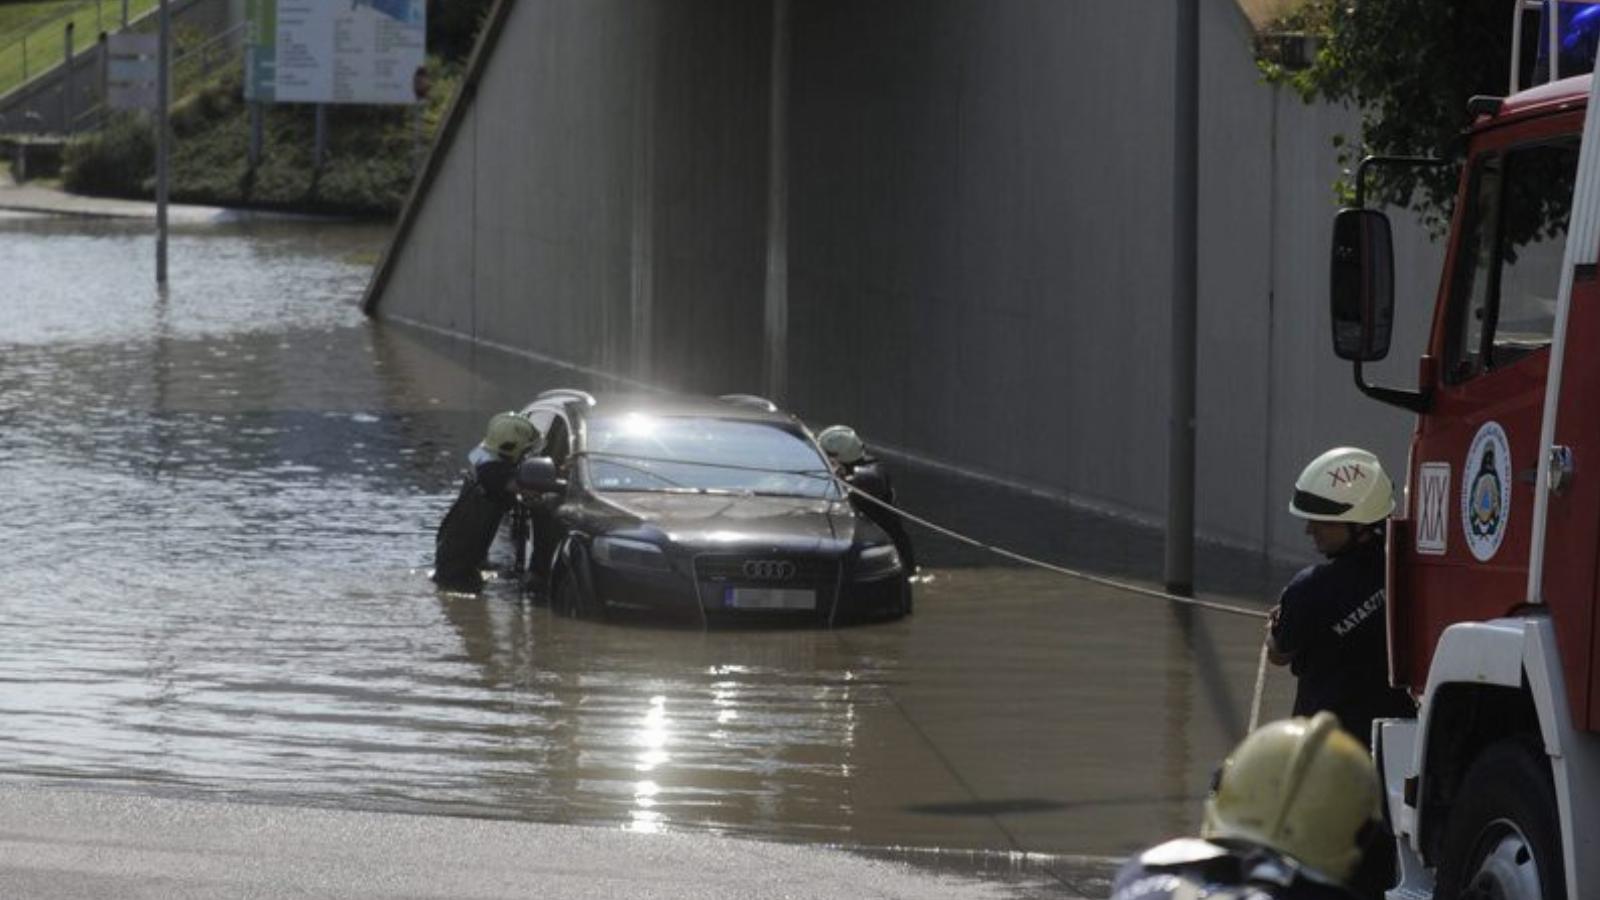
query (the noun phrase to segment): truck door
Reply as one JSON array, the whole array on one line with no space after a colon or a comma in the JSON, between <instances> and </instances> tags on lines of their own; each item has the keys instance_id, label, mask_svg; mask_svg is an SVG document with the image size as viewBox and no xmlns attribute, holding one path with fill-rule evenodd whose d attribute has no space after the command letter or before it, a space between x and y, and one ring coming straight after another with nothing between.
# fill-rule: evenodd
<instances>
[{"instance_id":1,"label":"truck door","mask_svg":"<svg viewBox=\"0 0 1600 900\"><path fill-rule=\"evenodd\" d=\"M1480 134L1474 143L1430 350L1438 368L1432 408L1419 419L1411 477L1414 528L1402 632L1411 652L1402 656L1415 670L1395 673L1403 683L1424 685L1432 646L1450 623L1505 615L1524 602L1543 401L1561 264L1576 172L1580 115L1564 114ZM1546 583L1581 596L1585 617L1594 588L1594 537L1600 520L1591 502L1586 525L1564 522L1561 544L1570 559L1546 572ZM1580 632L1590 633L1587 617ZM1588 540L1579 552L1573 543Z\"/></svg>"}]
</instances>

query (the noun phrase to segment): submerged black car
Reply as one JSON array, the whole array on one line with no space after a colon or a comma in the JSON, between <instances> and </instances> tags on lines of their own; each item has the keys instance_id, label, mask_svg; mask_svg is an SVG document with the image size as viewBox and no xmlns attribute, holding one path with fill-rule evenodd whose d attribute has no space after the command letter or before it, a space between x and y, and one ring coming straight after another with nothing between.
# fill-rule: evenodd
<instances>
[{"instance_id":1,"label":"submerged black car","mask_svg":"<svg viewBox=\"0 0 1600 900\"><path fill-rule=\"evenodd\" d=\"M547 458L524 465L524 488L547 494L545 501L531 505L535 572L544 573L549 601L560 611L583 616L633 610L700 620L775 619L828 624L871 617L898 617L911 611L909 576L889 536L857 512L832 477L827 460L801 422L760 398L738 395L714 399L592 395L575 389L544 392L523 410L544 435Z\"/></svg>"}]
</instances>

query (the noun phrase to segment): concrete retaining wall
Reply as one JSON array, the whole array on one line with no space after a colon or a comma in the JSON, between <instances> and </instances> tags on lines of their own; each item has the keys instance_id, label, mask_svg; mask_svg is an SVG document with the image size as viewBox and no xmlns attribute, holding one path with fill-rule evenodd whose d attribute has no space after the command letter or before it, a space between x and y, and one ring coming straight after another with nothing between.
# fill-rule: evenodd
<instances>
[{"instance_id":1,"label":"concrete retaining wall","mask_svg":"<svg viewBox=\"0 0 1600 900\"><path fill-rule=\"evenodd\" d=\"M436 176L369 304L380 313L667 386L698 391L761 390L766 356L764 305L770 199L787 195L786 319L777 323L787 361L785 402L818 425L847 420L878 444L1134 516L1159 520L1165 507L1172 187L1172 24L1145 4L1060 3L1053 0L809 0L794 3L592 0L523 0L512 7L475 99L443 153ZM1358 396L1330 348L1326 311L1327 254L1336 168L1330 137L1356 125L1349 111L1308 106L1258 80L1248 22L1232 0L1203 0L1198 523L1206 536L1279 554L1303 554L1305 541L1282 507L1302 462L1334 443L1365 444L1402 469L1409 418ZM1401 310L1395 363L1378 369L1391 382L1412 380L1441 255L1416 228L1397 223ZM787 136L779 180L769 182L770 117L775 102ZM788 84L772 99L773 23L789 42Z\"/></svg>"}]
</instances>

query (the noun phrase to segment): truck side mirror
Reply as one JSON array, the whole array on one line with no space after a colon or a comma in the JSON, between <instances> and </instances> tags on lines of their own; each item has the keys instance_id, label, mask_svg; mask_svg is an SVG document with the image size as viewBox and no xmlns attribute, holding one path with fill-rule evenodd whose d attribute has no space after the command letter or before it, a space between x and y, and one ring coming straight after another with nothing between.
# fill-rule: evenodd
<instances>
[{"instance_id":1,"label":"truck side mirror","mask_svg":"<svg viewBox=\"0 0 1600 900\"><path fill-rule=\"evenodd\" d=\"M1379 211L1347 207L1338 213L1334 222L1331 270L1331 308L1334 351L1341 359L1358 362L1380 361L1388 355L1393 322L1393 255L1391 229L1388 218Z\"/></svg>"},{"instance_id":2,"label":"truck side mirror","mask_svg":"<svg viewBox=\"0 0 1600 900\"><path fill-rule=\"evenodd\" d=\"M518 489L527 493L563 493L566 488L566 482L560 475L555 463L549 457L529 457L519 464L516 474L516 484Z\"/></svg>"}]
</instances>

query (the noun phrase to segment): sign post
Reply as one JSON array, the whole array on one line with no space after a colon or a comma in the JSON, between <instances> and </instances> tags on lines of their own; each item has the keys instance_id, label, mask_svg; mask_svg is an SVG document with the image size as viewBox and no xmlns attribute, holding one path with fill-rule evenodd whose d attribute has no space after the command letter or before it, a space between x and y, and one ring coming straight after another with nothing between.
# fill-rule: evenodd
<instances>
[{"instance_id":1,"label":"sign post","mask_svg":"<svg viewBox=\"0 0 1600 900\"><path fill-rule=\"evenodd\" d=\"M320 172L323 166L326 149L326 133L327 129L326 104L319 103L315 105L314 126L313 170Z\"/></svg>"},{"instance_id":2,"label":"sign post","mask_svg":"<svg viewBox=\"0 0 1600 900\"><path fill-rule=\"evenodd\" d=\"M64 37L64 53L62 97L62 132L69 135L73 134L72 108L74 40L74 22L70 20L65 24Z\"/></svg>"},{"instance_id":3,"label":"sign post","mask_svg":"<svg viewBox=\"0 0 1600 900\"><path fill-rule=\"evenodd\" d=\"M428 96L431 86L431 81L425 67L419 65L413 76L413 90L416 100L413 106L413 146L412 151L413 173L420 171L424 139L424 115Z\"/></svg>"},{"instance_id":4,"label":"sign post","mask_svg":"<svg viewBox=\"0 0 1600 900\"><path fill-rule=\"evenodd\" d=\"M154 118L157 130L157 242L156 281L161 286L167 285L168 194L170 137L168 123L170 79L170 23L168 0L159 0L159 39L158 54L157 107Z\"/></svg>"}]
</instances>

